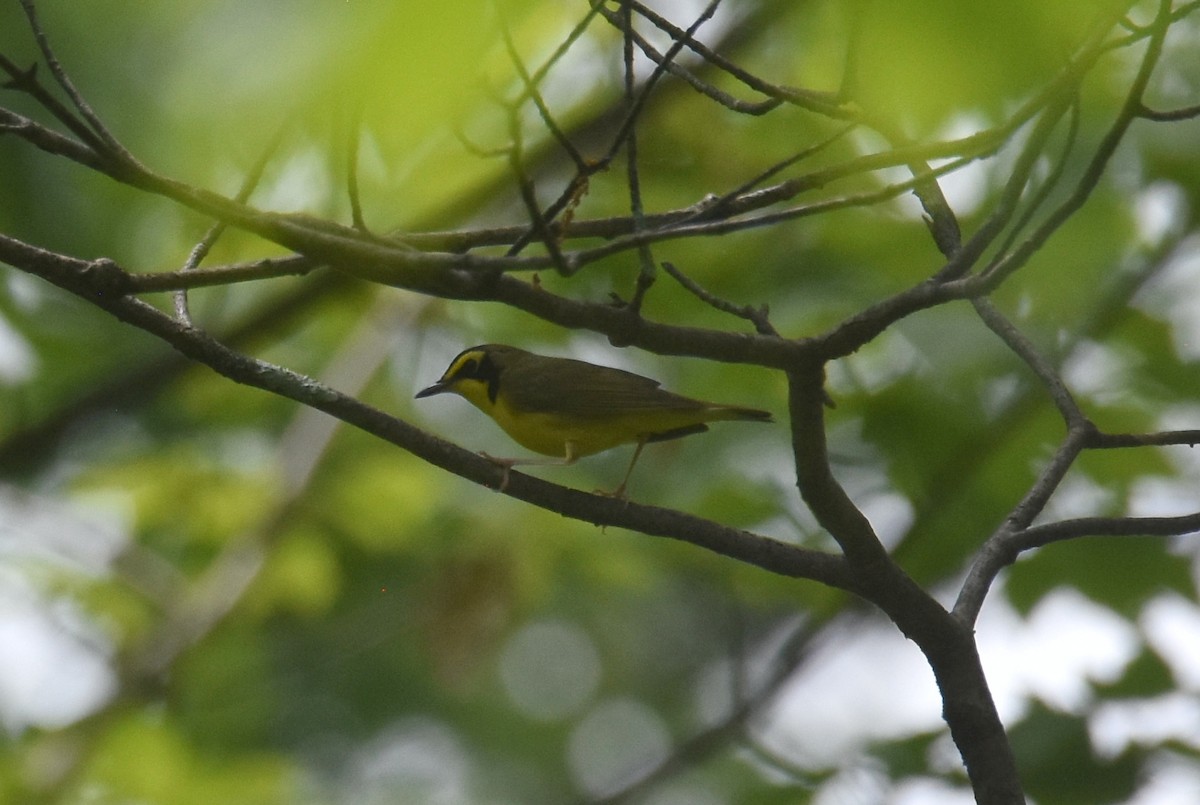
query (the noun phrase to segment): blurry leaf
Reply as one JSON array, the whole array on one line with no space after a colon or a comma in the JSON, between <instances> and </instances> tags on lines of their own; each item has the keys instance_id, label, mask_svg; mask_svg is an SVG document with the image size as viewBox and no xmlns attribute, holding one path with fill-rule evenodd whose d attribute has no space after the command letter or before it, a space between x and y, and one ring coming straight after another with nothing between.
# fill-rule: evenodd
<instances>
[{"instance_id":1,"label":"blurry leaf","mask_svg":"<svg viewBox=\"0 0 1200 805\"><path fill-rule=\"evenodd\" d=\"M1137 757L1127 754L1111 761L1100 760L1093 753L1085 724L1076 716L1054 712L1035 705L1033 711L1011 731L1022 780L1030 799L1064 805L1095 805L1124 802L1134 791L1139 781L1141 765Z\"/></svg>"},{"instance_id":2,"label":"blurry leaf","mask_svg":"<svg viewBox=\"0 0 1200 805\"><path fill-rule=\"evenodd\" d=\"M113 491L128 495L135 509L139 530L156 535L175 550L193 551L197 548L221 545L258 523L262 515L262 500L272 492L273 483L253 473L254 467L233 468L231 460L250 445L231 436L224 444L218 440L175 443L157 453L134 456L121 463L108 464L102 471L83 478L78 482L81 489Z\"/></svg>"},{"instance_id":3,"label":"blurry leaf","mask_svg":"<svg viewBox=\"0 0 1200 805\"><path fill-rule=\"evenodd\" d=\"M1180 345L1175 342L1181 337L1170 325L1136 309L1129 309L1123 313L1120 335L1123 341L1139 359L1138 374L1139 387L1130 390L1131 396L1144 403L1148 399L1167 399L1186 398L1195 391L1200 380L1200 368L1184 366Z\"/></svg>"},{"instance_id":4,"label":"blurry leaf","mask_svg":"<svg viewBox=\"0 0 1200 805\"><path fill-rule=\"evenodd\" d=\"M439 682L449 688L460 688L477 679L485 669L484 660L489 657L510 624L515 595L513 573L508 560L502 555L480 555L472 557L463 557L445 562L426 578L418 595L421 601L420 609L416 614Z\"/></svg>"},{"instance_id":5,"label":"blurry leaf","mask_svg":"<svg viewBox=\"0 0 1200 805\"><path fill-rule=\"evenodd\" d=\"M116 645L121 646L134 642L150 633L162 614L155 602L147 600L145 592L131 588L122 578L112 579L105 578L84 585L75 580L75 586L79 588L76 594L86 610L92 615L111 637ZM121 560L132 577L140 579L149 575L126 556Z\"/></svg>"},{"instance_id":6,"label":"blurry leaf","mask_svg":"<svg viewBox=\"0 0 1200 805\"><path fill-rule=\"evenodd\" d=\"M93 784L115 801L171 802L181 805L200 805L214 801L237 802L249 805L282 805L292 800L294 784L288 763L266 753L219 757L204 756L167 722L137 712L127 714L104 734L88 764ZM92 796L80 789L78 796Z\"/></svg>"},{"instance_id":7,"label":"blurry leaf","mask_svg":"<svg viewBox=\"0 0 1200 805\"><path fill-rule=\"evenodd\" d=\"M1073 586L1089 598L1131 618L1136 617L1147 600L1168 588L1190 597L1193 590L1190 558L1170 554L1162 538L1143 538L1094 537L1045 546L1032 555L1023 558L1010 570L1006 585L1006 594L1018 611L1027 612L1050 590L1065 585Z\"/></svg>"},{"instance_id":8,"label":"blurry leaf","mask_svg":"<svg viewBox=\"0 0 1200 805\"><path fill-rule=\"evenodd\" d=\"M1156 652L1143 649L1127 667L1119 680L1111 684L1097 683L1097 688L1107 697L1128 699L1135 698L1147 698L1168 692L1174 688L1175 680L1171 671Z\"/></svg>"},{"instance_id":9,"label":"blurry leaf","mask_svg":"<svg viewBox=\"0 0 1200 805\"><path fill-rule=\"evenodd\" d=\"M884 762L892 779L899 780L906 777L927 775L930 771L929 766L931 745L944 735L938 732L877 745L872 748L872 754Z\"/></svg>"},{"instance_id":10,"label":"blurry leaf","mask_svg":"<svg viewBox=\"0 0 1200 805\"><path fill-rule=\"evenodd\" d=\"M1043 3L1027 1L999 6L977 2L962 3L951 0L926 0L901 5L881 3L861 4L863 29L860 101L870 108L878 108L928 124L938 122L951 110L1020 92L1061 58L1063 48L1078 40L1092 14L1091 5L1074 0Z\"/></svg>"},{"instance_id":11,"label":"blurry leaf","mask_svg":"<svg viewBox=\"0 0 1200 805\"><path fill-rule=\"evenodd\" d=\"M269 733L273 713L280 704L270 682L273 671L267 647L250 624L239 623L230 628L219 629L207 638L203 651L189 651L177 662L173 687L173 705L180 724L186 729L191 741L199 745L229 751L258 745Z\"/></svg>"},{"instance_id":12,"label":"blurry leaf","mask_svg":"<svg viewBox=\"0 0 1200 805\"><path fill-rule=\"evenodd\" d=\"M364 453L339 460L327 483L329 488L312 504L335 524L343 536L375 550L392 551L409 549L425 537L429 519L435 511L445 488L437 484L429 473L416 472L411 460L394 450L371 446Z\"/></svg>"},{"instance_id":13,"label":"blurry leaf","mask_svg":"<svg viewBox=\"0 0 1200 805\"><path fill-rule=\"evenodd\" d=\"M304 616L316 615L325 611L333 605L340 591L342 577L335 552L324 535L299 528L274 546L247 599L247 604L264 612L282 611Z\"/></svg>"}]
</instances>

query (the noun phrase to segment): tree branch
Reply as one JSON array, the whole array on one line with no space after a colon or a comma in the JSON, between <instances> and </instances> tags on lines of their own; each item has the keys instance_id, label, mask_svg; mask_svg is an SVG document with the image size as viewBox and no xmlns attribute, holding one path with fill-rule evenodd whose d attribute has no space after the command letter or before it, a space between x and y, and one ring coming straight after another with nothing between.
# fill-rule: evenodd
<instances>
[{"instance_id":1,"label":"tree branch","mask_svg":"<svg viewBox=\"0 0 1200 805\"><path fill-rule=\"evenodd\" d=\"M990 300L980 297L972 300L972 304L982 320L1014 352L1029 366L1046 387L1053 401L1069 428L1088 428L1090 424L1054 366L1039 353L1033 343L1018 330L995 306Z\"/></svg>"},{"instance_id":2,"label":"tree branch","mask_svg":"<svg viewBox=\"0 0 1200 805\"><path fill-rule=\"evenodd\" d=\"M498 486L501 472L491 461L442 440L298 373L232 351L198 328L177 321L153 307L121 293L124 272L111 261L88 262L41 250L7 237L0 237L0 259L78 296L127 323L161 339L186 356L237 382L252 386L315 408L391 443L432 464L483 486ZM841 589L853 589L842 558L728 527L681 512L581 492L518 473L511 473L505 494L568 517L603 526L620 526L649 535L677 539L781 575L814 580Z\"/></svg>"},{"instance_id":3,"label":"tree branch","mask_svg":"<svg viewBox=\"0 0 1200 805\"><path fill-rule=\"evenodd\" d=\"M1005 279L1025 265L1042 246L1087 200L1105 172L1108 164L1132 122L1138 118L1144 108L1143 99L1148 82L1162 53L1163 45L1170 22L1170 0L1160 0L1159 12L1152 27L1147 47L1131 85L1122 108L1105 135L1079 181L1068 198L1060 204L1034 232L1011 253L989 268L983 275L989 288L998 287Z\"/></svg>"}]
</instances>

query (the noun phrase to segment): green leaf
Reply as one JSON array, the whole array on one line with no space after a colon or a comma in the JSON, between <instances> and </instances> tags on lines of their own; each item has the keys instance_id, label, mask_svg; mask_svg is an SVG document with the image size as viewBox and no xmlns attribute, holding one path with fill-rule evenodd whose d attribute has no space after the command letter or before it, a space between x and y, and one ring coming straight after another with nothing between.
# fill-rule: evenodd
<instances>
[{"instance_id":1,"label":"green leaf","mask_svg":"<svg viewBox=\"0 0 1200 805\"><path fill-rule=\"evenodd\" d=\"M1131 618L1136 617L1149 599L1170 588L1190 597L1193 590L1190 558L1171 553L1166 542L1160 538L1112 537L1096 537L1049 545L1020 561L1010 570L1006 583L1006 595L1019 610L1027 612L1050 590L1065 585L1074 587L1089 598Z\"/></svg>"},{"instance_id":2,"label":"green leaf","mask_svg":"<svg viewBox=\"0 0 1200 805\"><path fill-rule=\"evenodd\" d=\"M1022 779L1028 796L1035 801L1077 805L1124 802L1136 789L1142 771L1140 759L1130 753L1108 762L1096 757L1092 750L1085 724L1074 715L1059 713L1035 705L1033 711L1010 732Z\"/></svg>"}]
</instances>

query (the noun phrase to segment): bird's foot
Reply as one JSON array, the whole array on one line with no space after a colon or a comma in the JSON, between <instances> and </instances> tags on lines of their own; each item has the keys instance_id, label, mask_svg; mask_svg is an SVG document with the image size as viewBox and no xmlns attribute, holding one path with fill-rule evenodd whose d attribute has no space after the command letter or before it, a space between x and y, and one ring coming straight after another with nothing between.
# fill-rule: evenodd
<instances>
[{"instance_id":1,"label":"bird's foot","mask_svg":"<svg viewBox=\"0 0 1200 805\"><path fill-rule=\"evenodd\" d=\"M614 490L609 490L597 489L593 490L593 494L628 502L627 486L623 483Z\"/></svg>"},{"instance_id":2,"label":"bird's foot","mask_svg":"<svg viewBox=\"0 0 1200 805\"><path fill-rule=\"evenodd\" d=\"M510 472L516 461L513 459L500 458L492 456L486 452L480 451L479 455L502 469L502 475L500 483L495 491L501 492L505 491L509 482Z\"/></svg>"}]
</instances>

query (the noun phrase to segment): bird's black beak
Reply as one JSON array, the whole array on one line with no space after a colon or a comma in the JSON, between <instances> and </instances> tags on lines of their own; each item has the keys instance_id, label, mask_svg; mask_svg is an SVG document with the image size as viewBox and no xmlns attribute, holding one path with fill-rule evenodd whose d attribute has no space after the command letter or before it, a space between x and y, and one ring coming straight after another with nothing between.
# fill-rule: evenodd
<instances>
[{"instance_id":1,"label":"bird's black beak","mask_svg":"<svg viewBox=\"0 0 1200 805\"><path fill-rule=\"evenodd\" d=\"M422 398L446 392L450 390L447 383L440 381L420 391L415 395L414 399Z\"/></svg>"}]
</instances>

